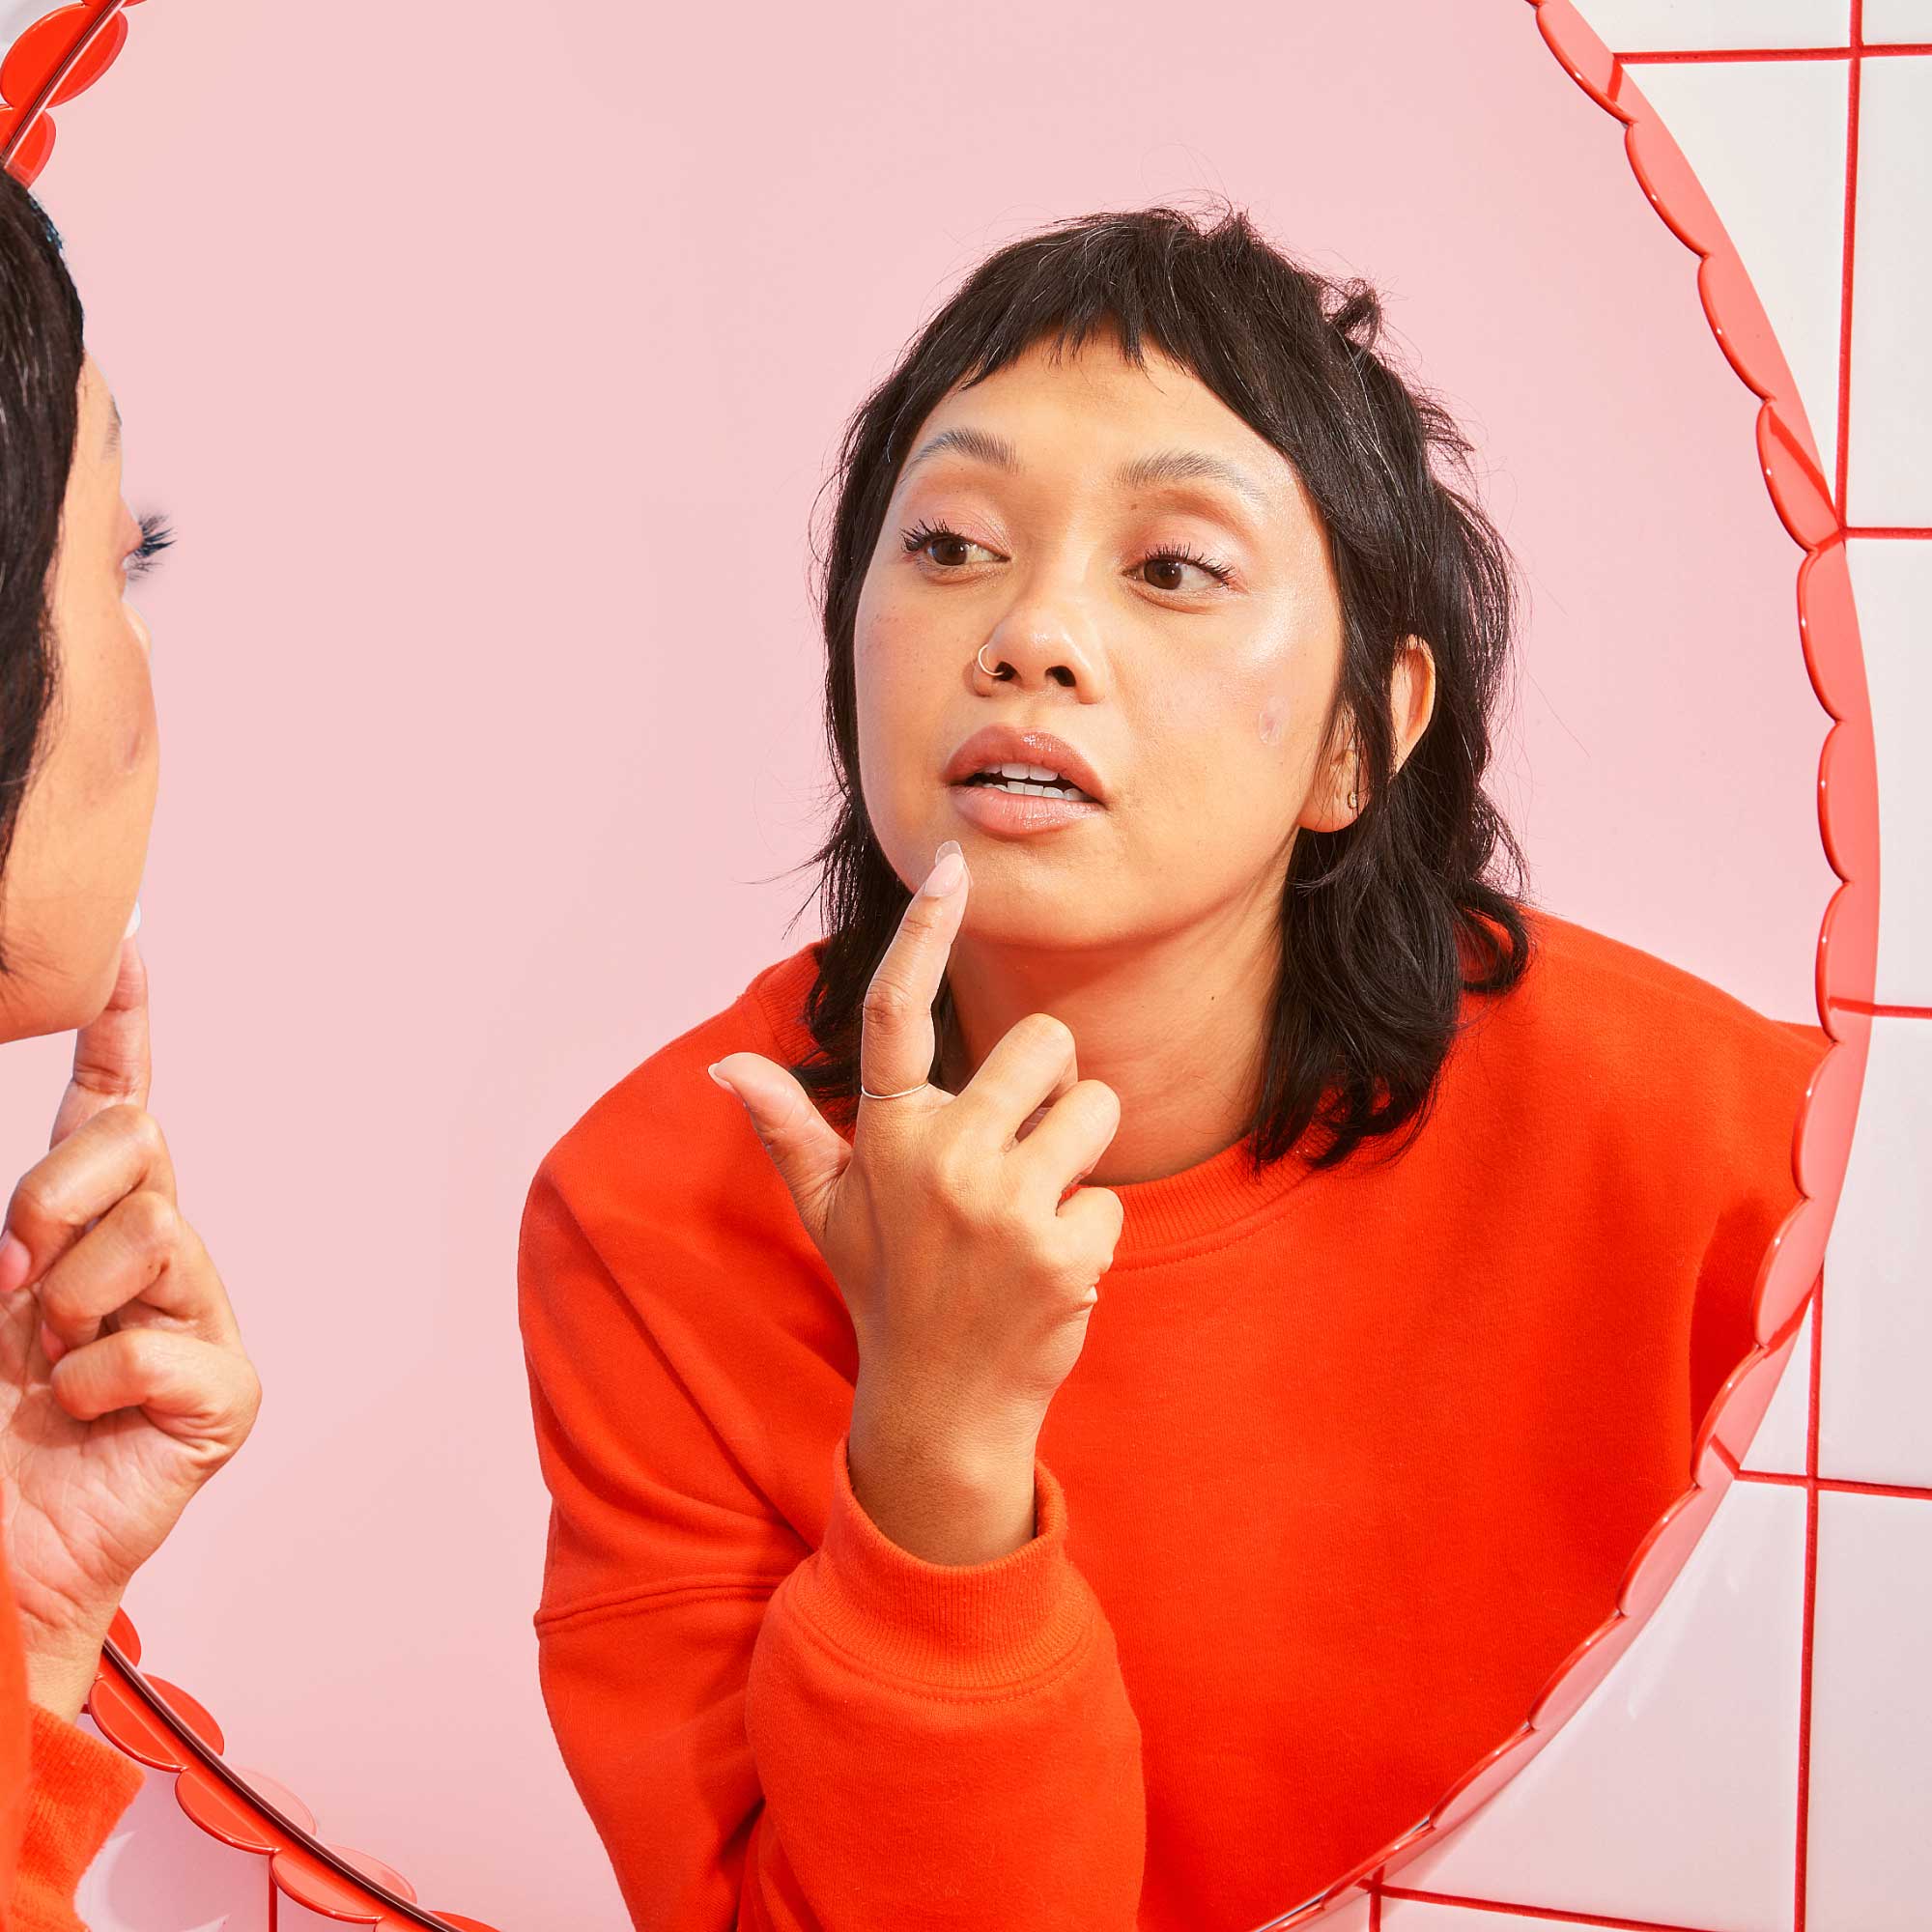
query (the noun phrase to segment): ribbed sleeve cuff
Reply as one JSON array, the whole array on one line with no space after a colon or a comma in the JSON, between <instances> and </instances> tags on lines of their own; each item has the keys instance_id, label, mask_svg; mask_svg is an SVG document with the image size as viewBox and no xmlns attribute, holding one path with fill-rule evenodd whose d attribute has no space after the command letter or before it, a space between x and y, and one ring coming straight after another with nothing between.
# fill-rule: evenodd
<instances>
[{"instance_id":1,"label":"ribbed sleeve cuff","mask_svg":"<svg viewBox=\"0 0 1932 1932\"><path fill-rule=\"evenodd\" d=\"M1099 1624L1099 1603L1065 1554L1066 1510L1063 1489L1042 1463L1035 1462L1036 1534L1026 1545L985 1564L953 1566L928 1562L895 1545L873 1523L852 1492L845 1435L835 1449L831 1507L817 1558L801 1565L781 1589L787 1607L861 1666L944 1688L992 1690L1026 1681L1060 1666Z\"/></svg>"},{"instance_id":2,"label":"ribbed sleeve cuff","mask_svg":"<svg viewBox=\"0 0 1932 1932\"><path fill-rule=\"evenodd\" d=\"M37 1705L30 1705L30 1777L26 1819L19 1861L18 1898L21 1905L71 1910L74 1888L145 1781L144 1768L119 1750ZM53 1919L24 1918L22 1924L78 1922L57 1917Z\"/></svg>"}]
</instances>

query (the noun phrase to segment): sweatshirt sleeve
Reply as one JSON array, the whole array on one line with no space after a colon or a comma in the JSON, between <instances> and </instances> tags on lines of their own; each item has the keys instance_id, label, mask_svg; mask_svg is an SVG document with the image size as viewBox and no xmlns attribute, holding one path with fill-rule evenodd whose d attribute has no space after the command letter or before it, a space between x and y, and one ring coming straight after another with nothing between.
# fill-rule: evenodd
<instances>
[{"instance_id":1,"label":"sweatshirt sleeve","mask_svg":"<svg viewBox=\"0 0 1932 1932\"><path fill-rule=\"evenodd\" d=\"M609 1853L635 1925L686 1932L873 1932L880 1926L1127 1931L1134 1926L1146 1838L1139 1731L1101 1606L1065 1552L1065 1496L1048 1469L1036 1463L1037 1535L1023 1548L980 1566L931 1565L889 1542L852 1496L842 1434L831 1460L829 1516L813 1550L759 1492L649 1328L647 1295L629 1293L586 1235L548 1160L530 1188L519 1247L520 1308L541 1465L553 1499L543 1604L536 1616L540 1687L565 1762ZM740 1390L747 1414L757 1412L758 1390Z\"/></svg>"},{"instance_id":2,"label":"sweatshirt sleeve","mask_svg":"<svg viewBox=\"0 0 1932 1932\"><path fill-rule=\"evenodd\" d=\"M143 1768L111 1746L37 1706L30 1706L30 1771L17 1871L4 1920L8 1932L85 1932L73 1909L76 1885L143 1784Z\"/></svg>"}]
</instances>

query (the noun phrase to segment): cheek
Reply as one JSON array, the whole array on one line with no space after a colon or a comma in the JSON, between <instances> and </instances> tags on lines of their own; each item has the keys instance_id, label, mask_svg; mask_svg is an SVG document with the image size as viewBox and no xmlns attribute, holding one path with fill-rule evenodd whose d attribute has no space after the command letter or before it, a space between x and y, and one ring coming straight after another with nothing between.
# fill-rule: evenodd
<instances>
[{"instance_id":1,"label":"cheek","mask_svg":"<svg viewBox=\"0 0 1932 1932\"><path fill-rule=\"evenodd\" d=\"M154 761L157 740L156 718L152 686L144 660L135 660L127 669L116 696L108 741L115 778L132 777Z\"/></svg>"},{"instance_id":2,"label":"cheek","mask_svg":"<svg viewBox=\"0 0 1932 1932\"><path fill-rule=\"evenodd\" d=\"M1280 744L1284 733L1288 707L1287 700L1279 696L1272 696L1263 703L1258 716L1257 726L1260 742L1264 747L1272 748Z\"/></svg>"},{"instance_id":3,"label":"cheek","mask_svg":"<svg viewBox=\"0 0 1932 1932\"><path fill-rule=\"evenodd\" d=\"M153 760L156 737L151 708L148 719L133 721L122 734L119 771L122 776L131 776L139 772Z\"/></svg>"}]
</instances>

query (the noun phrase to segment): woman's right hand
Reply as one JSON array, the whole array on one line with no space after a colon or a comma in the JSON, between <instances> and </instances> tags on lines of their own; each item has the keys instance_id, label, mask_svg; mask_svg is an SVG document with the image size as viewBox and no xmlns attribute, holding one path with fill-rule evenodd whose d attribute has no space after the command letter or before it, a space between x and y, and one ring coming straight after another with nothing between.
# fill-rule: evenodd
<instances>
[{"instance_id":1,"label":"woman's right hand","mask_svg":"<svg viewBox=\"0 0 1932 1932\"><path fill-rule=\"evenodd\" d=\"M1049 1404L1075 1363L1123 1221L1120 1198L1107 1188L1079 1186L1118 1131L1119 1098L1102 1081L1077 1079L1071 1030L1050 1014L1027 1014L1003 1037L957 1096L925 1082L936 1051L932 1010L968 895L963 853L952 890L932 892L945 861L913 897L866 994L861 1054L863 1087L903 1098L860 1101L854 1138L848 1146L789 1073L763 1056L735 1052L718 1062L713 1076L738 1095L845 1299L861 1357L847 1454L855 1495L889 1538L930 1561L983 1562L1032 1538L1035 1445Z\"/></svg>"},{"instance_id":2,"label":"woman's right hand","mask_svg":"<svg viewBox=\"0 0 1932 1932\"><path fill-rule=\"evenodd\" d=\"M0 1228L0 1471L10 1492L5 1542L33 1700L68 1719L78 1714L95 1676L101 1644L130 1576L160 1545L195 1492L241 1447L256 1418L262 1393L220 1277L200 1236L181 1212L170 1151L147 1105L151 1075L146 969L134 939L127 939L109 1005L76 1035L72 1074L56 1116L49 1152L16 1184Z\"/></svg>"}]
</instances>

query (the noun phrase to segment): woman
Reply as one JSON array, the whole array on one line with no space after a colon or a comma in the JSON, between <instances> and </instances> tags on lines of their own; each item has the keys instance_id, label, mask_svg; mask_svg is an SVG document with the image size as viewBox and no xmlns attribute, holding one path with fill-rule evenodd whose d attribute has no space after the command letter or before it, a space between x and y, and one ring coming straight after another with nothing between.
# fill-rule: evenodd
<instances>
[{"instance_id":1,"label":"woman","mask_svg":"<svg viewBox=\"0 0 1932 1932\"><path fill-rule=\"evenodd\" d=\"M190 1497L249 1434L261 1395L218 1273L180 1208L166 1143L147 1105L150 1075L146 975L133 931L158 771L147 629L125 593L168 539L157 518L136 522L121 497L120 412L82 340L83 314L50 223L22 185L0 170L0 1040L77 1029L73 1072L54 1122L49 1151L14 1188L0 1240L0 1471L6 1513L6 1562L0 1571L0 1920L13 1932L72 1932L74 1885L142 1781L139 1767L75 1725L127 1581L167 1534Z\"/></svg>"},{"instance_id":2,"label":"woman","mask_svg":"<svg viewBox=\"0 0 1932 1932\"><path fill-rule=\"evenodd\" d=\"M1481 787L1515 614L1508 553L1446 476L1468 453L1450 419L1382 358L1375 294L1299 270L1233 212L1209 230L1156 208L1066 222L1000 250L945 305L849 425L823 588L828 732L840 810L820 864L827 936L761 971L730 1006L662 1048L594 1104L540 1165L523 1222L520 1302L552 1526L538 1627L542 1687L561 1747L640 1927L1248 1928L1297 1906L1422 1818L1460 1774L1520 1728L1550 1673L1607 1613L1639 1537L1688 1483L1693 1431L1750 1340L1754 1270L1791 1205L1794 1113L1824 1036L1772 1023L1690 974L1522 903L1520 856Z\"/></svg>"}]
</instances>

